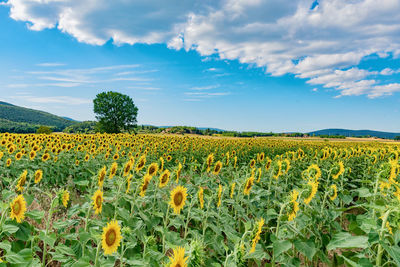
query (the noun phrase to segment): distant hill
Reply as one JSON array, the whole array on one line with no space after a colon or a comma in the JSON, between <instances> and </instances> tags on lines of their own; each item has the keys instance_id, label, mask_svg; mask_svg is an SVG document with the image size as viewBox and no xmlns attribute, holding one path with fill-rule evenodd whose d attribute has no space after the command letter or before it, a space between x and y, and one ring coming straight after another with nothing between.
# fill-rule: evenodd
<instances>
[{"instance_id":1,"label":"distant hill","mask_svg":"<svg viewBox=\"0 0 400 267\"><path fill-rule=\"evenodd\" d=\"M30 129L43 125L52 127L54 131L61 131L65 128L75 123L75 121L69 120L52 114L47 112L32 109L21 107L8 103L4 102L0 102L0 131L21 132L12 130L14 126L19 129L25 126ZM6 130L9 125L10 129Z\"/></svg>"},{"instance_id":2,"label":"distant hill","mask_svg":"<svg viewBox=\"0 0 400 267\"><path fill-rule=\"evenodd\" d=\"M400 133L384 132L380 131L366 130L359 130L339 129L325 129L321 130L315 131L307 133L310 135L317 135L315 136L324 135L340 135L348 137L355 137L368 136L382 138L389 139L393 139L397 136L400 136Z\"/></svg>"}]
</instances>

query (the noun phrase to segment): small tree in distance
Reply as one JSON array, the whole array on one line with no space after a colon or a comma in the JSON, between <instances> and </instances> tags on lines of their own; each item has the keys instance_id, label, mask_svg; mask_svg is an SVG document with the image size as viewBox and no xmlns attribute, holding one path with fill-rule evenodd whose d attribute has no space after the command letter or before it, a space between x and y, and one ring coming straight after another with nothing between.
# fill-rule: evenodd
<instances>
[{"instance_id":1,"label":"small tree in distance","mask_svg":"<svg viewBox=\"0 0 400 267\"><path fill-rule=\"evenodd\" d=\"M117 92L108 91L110 92L103 92L95 96L97 97L93 100L94 106L94 113L96 114L96 118L99 122L101 129L108 133L119 133L124 130L129 131L136 126L138 109L135 105L131 97Z\"/></svg>"}]
</instances>

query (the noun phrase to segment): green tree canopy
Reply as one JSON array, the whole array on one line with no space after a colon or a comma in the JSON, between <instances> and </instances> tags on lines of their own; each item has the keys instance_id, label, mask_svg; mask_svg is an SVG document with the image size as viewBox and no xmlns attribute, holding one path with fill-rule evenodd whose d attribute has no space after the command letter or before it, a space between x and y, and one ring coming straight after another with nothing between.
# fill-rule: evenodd
<instances>
[{"instance_id":1,"label":"green tree canopy","mask_svg":"<svg viewBox=\"0 0 400 267\"><path fill-rule=\"evenodd\" d=\"M135 127L138 109L135 105L133 101L129 96L116 92L108 91L110 92L104 92L97 94L95 99L93 100L94 106L94 112L102 130L109 133L119 133L123 130L129 130Z\"/></svg>"}]
</instances>

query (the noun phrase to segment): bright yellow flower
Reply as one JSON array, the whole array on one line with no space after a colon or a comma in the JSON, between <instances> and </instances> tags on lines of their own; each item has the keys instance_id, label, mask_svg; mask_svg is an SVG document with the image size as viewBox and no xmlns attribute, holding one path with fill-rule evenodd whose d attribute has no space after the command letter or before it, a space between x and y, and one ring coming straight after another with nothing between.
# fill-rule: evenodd
<instances>
[{"instance_id":1,"label":"bright yellow flower","mask_svg":"<svg viewBox=\"0 0 400 267\"><path fill-rule=\"evenodd\" d=\"M121 229L116 220L112 220L114 221L108 222L106 227L103 228L102 239L102 246L105 255L110 255L117 251L118 247L120 246L120 244L122 237L121 233Z\"/></svg>"},{"instance_id":2,"label":"bright yellow flower","mask_svg":"<svg viewBox=\"0 0 400 267\"><path fill-rule=\"evenodd\" d=\"M11 209L10 217L11 219L15 219L18 222L16 223L20 223L24 220L25 216L25 213L27 209L26 206L26 202L23 196L24 195L18 195L11 203L10 205Z\"/></svg>"}]
</instances>

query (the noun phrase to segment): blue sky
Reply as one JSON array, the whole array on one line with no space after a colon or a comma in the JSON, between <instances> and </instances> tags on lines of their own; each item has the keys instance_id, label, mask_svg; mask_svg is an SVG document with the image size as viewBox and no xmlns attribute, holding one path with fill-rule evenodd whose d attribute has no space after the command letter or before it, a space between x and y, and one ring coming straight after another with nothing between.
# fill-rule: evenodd
<instances>
[{"instance_id":1,"label":"blue sky","mask_svg":"<svg viewBox=\"0 0 400 267\"><path fill-rule=\"evenodd\" d=\"M159 1L132 1L132 7L119 0L112 7L99 0L95 9L89 5L77 6L61 1L34 2L10 0L1 2L0 13L0 99L18 105L39 109L78 120L93 120L92 100L98 92L112 90L130 95L139 109L138 123L142 124L163 125L186 125L244 131L309 131L326 128L370 129L400 132L400 66L399 17L398 1L383 1L384 5L371 10L371 1L356 1L350 6L341 1L289 1L283 6L277 1L225 1L220 3L204 1L172 8ZM337 18L358 11L357 21L351 18L345 25L340 25ZM375 21L371 21L369 12L375 12Z\"/></svg>"}]
</instances>

